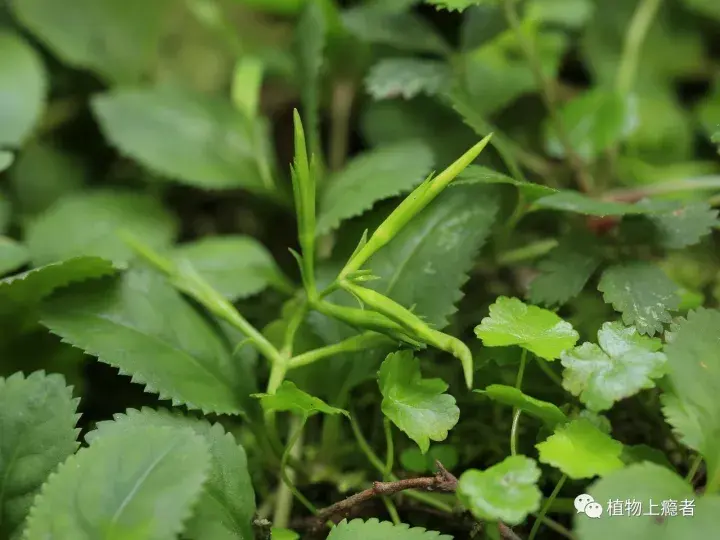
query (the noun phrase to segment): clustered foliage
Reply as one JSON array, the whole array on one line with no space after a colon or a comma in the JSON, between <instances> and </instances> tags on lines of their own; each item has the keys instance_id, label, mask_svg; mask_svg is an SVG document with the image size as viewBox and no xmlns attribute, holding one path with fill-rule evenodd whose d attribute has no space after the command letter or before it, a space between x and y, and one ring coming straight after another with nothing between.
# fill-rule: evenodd
<instances>
[{"instance_id":1,"label":"clustered foliage","mask_svg":"<svg viewBox=\"0 0 720 540\"><path fill-rule=\"evenodd\" d=\"M720 521L720 221L720 3L715 0L222 0L7 0L0 5L0 426L0 540L228 540L322 538L333 540L448 540L453 538L692 539L716 537ZM598 519L575 510L574 498L585 492L606 510ZM651 514L612 515L612 501L642 503ZM651 513L662 501L692 505L694 513Z\"/></svg>"}]
</instances>

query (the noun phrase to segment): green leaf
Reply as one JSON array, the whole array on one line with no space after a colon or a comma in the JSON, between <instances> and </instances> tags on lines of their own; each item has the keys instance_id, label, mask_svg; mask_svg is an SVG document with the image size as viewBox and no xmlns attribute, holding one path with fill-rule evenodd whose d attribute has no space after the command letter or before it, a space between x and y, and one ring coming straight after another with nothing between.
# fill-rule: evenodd
<instances>
[{"instance_id":1,"label":"green leaf","mask_svg":"<svg viewBox=\"0 0 720 540\"><path fill-rule=\"evenodd\" d=\"M23 39L14 33L3 31L0 35L0 86L3 90L3 98L0 104L0 115L2 122L0 129L0 146L18 146L26 140L39 119L45 104L47 87L46 75L40 55Z\"/></svg>"},{"instance_id":2,"label":"green leaf","mask_svg":"<svg viewBox=\"0 0 720 540\"><path fill-rule=\"evenodd\" d=\"M169 427L181 432L190 429L205 440L210 451L210 470L198 501L193 508L193 516L185 525L183 537L188 540L222 539L227 540L251 540L255 537L252 526L255 510L255 497L247 465L247 458L243 447L237 444L233 436L225 431L220 423L213 424L184 416L180 413L144 408L140 411L130 409L124 414L116 414L113 421L103 421L98 423L95 430L88 433L85 438L88 443L93 444L100 438L119 434L128 429L147 427Z\"/></svg>"},{"instance_id":3,"label":"green leaf","mask_svg":"<svg viewBox=\"0 0 720 540\"><path fill-rule=\"evenodd\" d=\"M489 317L483 318L480 324L475 327L475 333L487 347L518 345L546 360L553 360L559 358L562 352L574 346L580 336L570 324L564 321L553 312L534 306L529 306L516 298L500 297L489 307Z\"/></svg>"},{"instance_id":4,"label":"green leaf","mask_svg":"<svg viewBox=\"0 0 720 540\"><path fill-rule=\"evenodd\" d=\"M171 87L153 89L119 89L93 98L93 109L105 135L120 151L157 173L196 187L207 189L243 188L255 191L265 191L273 182L266 176L267 151L261 125L247 117L229 102L218 98Z\"/></svg>"},{"instance_id":5,"label":"green leaf","mask_svg":"<svg viewBox=\"0 0 720 540\"><path fill-rule=\"evenodd\" d=\"M638 123L635 98L626 98L617 92L596 88L585 93L566 104L560 112L569 139L574 149L582 158L590 160L620 142L634 130ZM558 158L565 157L565 149L555 132L553 123L548 123L546 143L548 153Z\"/></svg>"},{"instance_id":6,"label":"green leaf","mask_svg":"<svg viewBox=\"0 0 720 540\"><path fill-rule=\"evenodd\" d=\"M147 195L131 191L102 189L97 191L71 194L61 198L46 211L35 218L28 226L26 240L33 261L36 265L45 264L77 256L94 256L106 258L118 264L123 264L134 258L134 254L119 235L119 231L127 231L142 238L150 245L156 248L168 246L175 239L178 224L176 218L165 209L158 200Z\"/></svg>"},{"instance_id":7,"label":"green leaf","mask_svg":"<svg viewBox=\"0 0 720 540\"><path fill-rule=\"evenodd\" d=\"M364 521L360 519L355 519L349 522L345 519L333 528L327 538L327 540L437 540L452 540L453 536L445 535L418 527L410 528L410 526L405 524L395 525L393 523L384 521L382 522L375 518Z\"/></svg>"},{"instance_id":8,"label":"green leaf","mask_svg":"<svg viewBox=\"0 0 720 540\"><path fill-rule=\"evenodd\" d=\"M180 245L174 251L175 260L187 260L211 286L231 301L257 294L265 289L279 272L272 256L263 245L253 237L238 235L228 235L204 238L197 241Z\"/></svg>"},{"instance_id":9,"label":"green leaf","mask_svg":"<svg viewBox=\"0 0 720 540\"><path fill-rule=\"evenodd\" d=\"M672 426L673 430L679 441L693 450L700 451L703 446L703 439L702 416L694 406L683 403L675 394L665 392L661 395L660 399L662 406L662 411L668 424Z\"/></svg>"},{"instance_id":10,"label":"green leaf","mask_svg":"<svg viewBox=\"0 0 720 540\"><path fill-rule=\"evenodd\" d=\"M653 463L646 462L631 465L608 475L593 483L587 493L606 509L599 518L591 519L581 513L575 515L574 531L584 540L604 540L611 538L641 540L674 540L713 536L720 507L720 496L699 496L694 493L692 486L666 467ZM629 516L625 509L625 500L640 502L642 514ZM675 502L676 515L663 515L662 501ZM616 500L622 509L619 515L608 513L607 506ZM688 502L694 505L694 513L684 516L682 509Z\"/></svg>"},{"instance_id":11,"label":"green leaf","mask_svg":"<svg viewBox=\"0 0 720 540\"><path fill-rule=\"evenodd\" d=\"M559 246L555 249L544 259L538 265L539 275L533 279L528 288L528 299L534 304L542 304L550 307L562 305L581 293L587 282L600 265L601 258L595 249L595 245L586 237L574 236L561 241Z\"/></svg>"},{"instance_id":12,"label":"green leaf","mask_svg":"<svg viewBox=\"0 0 720 540\"><path fill-rule=\"evenodd\" d=\"M13 164L15 159L15 155L11 152L2 150L0 153L0 172L3 172L9 168Z\"/></svg>"},{"instance_id":13,"label":"green leaf","mask_svg":"<svg viewBox=\"0 0 720 540\"><path fill-rule=\"evenodd\" d=\"M319 200L319 213L317 225L317 234L324 234L338 227L343 220L362 214L377 202L409 191L423 181L431 171L434 159L431 150L423 143L416 141L410 141L388 145L357 156L341 171L329 178Z\"/></svg>"},{"instance_id":14,"label":"green leaf","mask_svg":"<svg viewBox=\"0 0 720 540\"><path fill-rule=\"evenodd\" d=\"M408 471L419 473L434 472L436 469L436 461L439 461L446 469L451 470L457 466L459 458L457 450L453 446L446 444L435 444L430 447L428 452L424 454L416 446L410 447L403 451L400 457L400 461L403 467Z\"/></svg>"},{"instance_id":15,"label":"green leaf","mask_svg":"<svg viewBox=\"0 0 720 540\"><path fill-rule=\"evenodd\" d=\"M54 291L71 283L105 276L115 273L118 269L109 261L95 257L78 257L36 268L23 273L10 276L0 281L0 305L12 303L19 307L29 305L40 300Z\"/></svg>"},{"instance_id":16,"label":"green leaf","mask_svg":"<svg viewBox=\"0 0 720 540\"><path fill-rule=\"evenodd\" d=\"M373 65L365 80L365 86L369 94L376 100L398 98L410 99L422 93L429 95L435 95L444 90L450 79L452 74L448 65L443 61L414 58L386 58Z\"/></svg>"},{"instance_id":17,"label":"green leaf","mask_svg":"<svg viewBox=\"0 0 720 540\"><path fill-rule=\"evenodd\" d=\"M18 538L23 523L41 486L60 463L75 452L78 445L76 439L78 431L74 428L79 417L76 411L79 400L72 398L72 389L67 387L62 376L55 374L47 375L40 370L26 377L21 373L17 373L6 379L0 377L0 489L0 535L4 538Z\"/></svg>"},{"instance_id":18,"label":"green leaf","mask_svg":"<svg viewBox=\"0 0 720 540\"><path fill-rule=\"evenodd\" d=\"M0 277L28 263L29 259L29 253L26 247L12 239L0 235Z\"/></svg>"},{"instance_id":19,"label":"green leaf","mask_svg":"<svg viewBox=\"0 0 720 540\"><path fill-rule=\"evenodd\" d=\"M457 494L460 501L479 520L501 520L510 525L520 524L525 520L528 514L539 509L542 495L537 485L541 472L535 461L526 456L510 456L497 464L483 471L472 469L465 471L459 479Z\"/></svg>"},{"instance_id":20,"label":"green leaf","mask_svg":"<svg viewBox=\"0 0 720 540\"><path fill-rule=\"evenodd\" d=\"M349 413L344 410L329 406L319 398L312 396L301 390L291 381L285 380L274 394L254 394L252 396L260 399L262 406L265 411L289 411L304 417L308 417L318 413L334 415L337 414L342 414L349 417Z\"/></svg>"},{"instance_id":21,"label":"green leaf","mask_svg":"<svg viewBox=\"0 0 720 540\"><path fill-rule=\"evenodd\" d=\"M455 182L456 185L464 183L499 184L507 184L515 186L528 202L534 201L548 195L556 193L558 191L544 185L515 179L511 177L488 168L477 165L470 165L460 174Z\"/></svg>"},{"instance_id":22,"label":"green leaf","mask_svg":"<svg viewBox=\"0 0 720 540\"><path fill-rule=\"evenodd\" d=\"M271 536L270 540L300 540L300 535L294 531L288 529L272 527L271 532Z\"/></svg>"},{"instance_id":23,"label":"green leaf","mask_svg":"<svg viewBox=\"0 0 720 540\"><path fill-rule=\"evenodd\" d=\"M90 69L97 72L110 82L122 83L136 82L149 71L157 54L163 22L170 4L167 0L157 0L150 2L143 0L67 0L60 4L51 0L11 0L16 17L62 60L73 67Z\"/></svg>"},{"instance_id":24,"label":"green leaf","mask_svg":"<svg viewBox=\"0 0 720 540\"><path fill-rule=\"evenodd\" d=\"M438 9L444 9L450 11L454 11L461 12L470 7L484 3L491 3L498 0L425 0L425 3L433 5Z\"/></svg>"},{"instance_id":25,"label":"green leaf","mask_svg":"<svg viewBox=\"0 0 720 540\"><path fill-rule=\"evenodd\" d=\"M654 207L593 199L583 194L573 191L561 191L554 194L543 197L533 203L532 210L541 209L559 210L600 217L613 216L618 216L649 213L655 210Z\"/></svg>"},{"instance_id":26,"label":"green leaf","mask_svg":"<svg viewBox=\"0 0 720 540\"><path fill-rule=\"evenodd\" d=\"M253 118L258 114L260 94L262 88L264 71L265 66L260 59L249 55L245 55L239 59L234 69L231 90L231 96L233 105L240 110L249 118Z\"/></svg>"},{"instance_id":27,"label":"green leaf","mask_svg":"<svg viewBox=\"0 0 720 540\"><path fill-rule=\"evenodd\" d=\"M683 3L693 10L700 14L714 19L720 22L720 6L713 0L683 0Z\"/></svg>"},{"instance_id":28,"label":"green leaf","mask_svg":"<svg viewBox=\"0 0 720 540\"><path fill-rule=\"evenodd\" d=\"M562 353L561 364L566 368L563 373L563 387L578 398L592 411L601 411L611 408L615 402L631 396L642 390L656 387L654 380L662 377L665 373L666 356L660 351L662 344L661 340L640 335L635 327L624 327L620 322L606 322L598 332L598 345L586 342L572 350Z\"/></svg>"},{"instance_id":29,"label":"green leaf","mask_svg":"<svg viewBox=\"0 0 720 540\"><path fill-rule=\"evenodd\" d=\"M499 208L498 196L490 187L478 185L451 186L417 216L386 246L370 258L366 266L381 279L370 281L367 285L407 307L414 306L413 312L423 317L426 322L440 329L448 325L448 317L456 311L455 305L462 297L461 288L467 280L467 274L474 264L477 253L487 238Z\"/></svg>"},{"instance_id":30,"label":"green leaf","mask_svg":"<svg viewBox=\"0 0 720 540\"><path fill-rule=\"evenodd\" d=\"M536 399L525 394L519 389L510 386L494 384L487 387L483 390L473 390L476 392L485 395L494 401L514 407L540 419L551 429L555 428L557 425L566 423L569 419L557 406L552 403Z\"/></svg>"},{"instance_id":31,"label":"green leaf","mask_svg":"<svg viewBox=\"0 0 720 540\"><path fill-rule=\"evenodd\" d=\"M598 286L598 290L603 293L603 297L606 303L610 303L615 310L622 313L623 322L628 325L634 325L641 334L653 335L657 332L662 332L664 323L669 323L671 319L670 311L676 311L679 306L678 286L668 278L660 268L650 263L640 262L632 262L608 267L603 273Z\"/></svg>"},{"instance_id":32,"label":"green leaf","mask_svg":"<svg viewBox=\"0 0 720 540\"><path fill-rule=\"evenodd\" d=\"M45 210L64 195L77 190L86 180L86 172L79 160L53 146L43 142L36 142L28 145L22 149L15 165L9 175L9 179L20 210L25 214L34 215Z\"/></svg>"},{"instance_id":33,"label":"green leaf","mask_svg":"<svg viewBox=\"0 0 720 540\"><path fill-rule=\"evenodd\" d=\"M410 52L443 54L448 52L449 47L442 37L436 32L430 24L416 14L407 12L392 12L382 8L382 6L364 5L345 10L342 14L342 23L348 31L359 39L366 42L391 46L397 49Z\"/></svg>"},{"instance_id":34,"label":"green leaf","mask_svg":"<svg viewBox=\"0 0 720 540\"><path fill-rule=\"evenodd\" d=\"M599 475L602 476L624 466L623 462L620 458L624 446L599 429L589 420L580 418L572 421L568 424L561 426L545 441L536 445L539 455L539 461L556 467L572 479L591 478Z\"/></svg>"},{"instance_id":35,"label":"green leaf","mask_svg":"<svg viewBox=\"0 0 720 540\"><path fill-rule=\"evenodd\" d=\"M380 390L383 396L381 407L384 414L402 431L415 441L424 454L428 451L430 440L439 442L446 439L449 431L458 421L460 412L453 396L445 393L449 385L440 379L423 379L420 371L419 360L413 356L412 351L400 351L387 356L378 373Z\"/></svg>"},{"instance_id":36,"label":"green leaf","mask_svg":"<svg viewBox=\"0 0 720 540\"><path fill-rule=\"evenodd\" d=\"M592 0L533 0L528 6L525 16L531 19L537 20L547 24L558 24L566 26L570 28L581 28L593 15L597 7Z\"/></svg>"},{"instance_id":37,"label":"green leaf","mask_svg":"<svg viewBox=\"0 0 720 540\"><path fill-rule=\"evenodd\" d=\"M204 439L190 429L150 426L133 426L102 437L67 460L43 487L29 518L26 539L69 538L76 540L95 540L102 538L145 540L170 540L177 537L200 494L208 473L211 457Z\"/></svg>"},{"instance_id":38,"label":"green leaf","mask_svg":"<svg viewBox=\"0 0 720 540\"><path fill-rule=\"evenodd\" d=\"M145 385L147 391L159 394L162 399L171 399L174 404L184 404L191 409L200 409L206 412L237 414L243 412L243 405L250 393L251 381L241 373L218 333L164 278L151 271L138 269L126 272L121 279L106 280L72 288L51 298L43 307L41 322L64 340L131 376L133 381Z\"/></svg>"},{"instance_id":39,"label":"green leaf","mask_svg":"<svg viewBox=\"0 0 720 540\"><path fill-rule=\"evenodd\" d=\"M713 227L717 227L720 223L718 219L718 210L712 209L708 202L700 201L687 204L666 203L667 210L647 216L654 224L659 234L660 245L670 249L681 249L698 243L706 236L712 232ZM658 208L658 202L652 202L656 209Z\"/></svg>"}]
</instances>

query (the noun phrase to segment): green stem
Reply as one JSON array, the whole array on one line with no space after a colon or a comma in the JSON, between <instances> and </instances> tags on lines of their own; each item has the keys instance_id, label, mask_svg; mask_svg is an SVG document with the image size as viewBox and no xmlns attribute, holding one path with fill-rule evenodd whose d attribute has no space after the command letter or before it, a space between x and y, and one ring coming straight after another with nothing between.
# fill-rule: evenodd
<instances>
[{"instance_id":1,"label":"green stem","mask_svg":"<svg viewBox=\"0 0 720 540\"><path fill-rule=\"evenodd\" d=\"M339 171L343 166L348 152L350 129L350 120L355 93L355 86L352 81L343 80L336 82L333 88L331 111L331 121L329 146L329 166L332 171Z\"/></svg>"},{"instance_id":2,"label":"green stem","mask_svg":"<svg viewBox=\"0 0 720 540\"><path fill-rule=\"evenodd\" d=\"M394 446L392 432L392 427L389 418L385 416L383 420L387 451L386 452L386 459L383 477L384 481L391 476L394 463Z\"/></svg>"},{"instance_id":3,"label":"green stem","mask_svg":"<svg viewBox=\"0 0 720 540\"><path fill-rule=\"evenodd\" d=\"M386 496L382 496L382 500L388 512L394 525L401 525L401 521L396 507L390 498Z\"/></svg>"},{"instance_id":4,"label":"green stem","mask_svg":"<svg viewBox=\"0 0 720 540\"><path fill-rule=\"evenodd\" d=\"M557 385L562 388L563 386L563 382L551 368L546 361L538 358L537 364L544 373Z\"/></svg>"},{"instance_id":5,"label":"green stem","mask_svg":"<svg viewBox=\"0 0 720 540\"><path fill-rule=\"evenodd\" d=\"M518 263L524 261L537 258L546 254L556 247L559 242L555 239L546 239L530 243L530 244L499 254L497 258L497 263L502 266L506 266Z\"/></svg>"},{"instance_id":6,"label":"green stem","mask_svg":"<svg viewBox=\"0 0 720 540\"><path fill-rule=\"evenodd\" d=\"M534 540L535 537L543 521L543 519L567 479L567 475L563 474L551 494L545 502L531 530L528 540Z\"/></svg>"},{"instance_id":7,"label":"green stem","mask_svg":"<svg viewBox=\"0 0 720 540\"><path fill-rule=\"evenodd\" d=\"M521 411L520 409L515 408L513 414L513 418L510 437L510 443L511 455L517 455L517 433ZM527 349L522 349L520 364L517 375L515 387L519 390L521 389L523 378L527 360Z\"/></svg>"},{"instance_id":8,"label":"green stem","mask_svg":"<svg viewBox=\"0 0 720 540\"><path fill-rule=\"evenodd\" d=\"M695 457L692 463L689 471L686 477L686 481L691 484L699 469L703 460L703 456L699 454L695 456Z\"/></svg>"},{"instance_id":9,"label":"green stem","mask_svg":"<svg viewBox=\"0 0 720 540\"><path fill-rule=\"evenodd\" d=\"M273 518L273 525L279 528L287 528L292 511L292 497L295 496L311 513L316 514L317 510L312 503L299 492L294 484L295 472L286 468L288 457L292 456L295 460L299 458L302 451L302 436L307 417L293 417L291 424L291 428L292 434L281 460L281 474L282 484L278 487L277 502Z\"/></svg>"},{"instance_id":10,"label":"green stem","mask_svg":"<svg viewBox=\"0 0 720 540\"><path fill-rule=\"evenodd\" d=\"M389 338L381 334L374 332L365 332L365 333L349 338L338 343L326 346L303 353L290 359L290 369L311 364L319 360L339 354L364 350L373 347L392 342Z\"/></svg>"},{"instance_id":11,"label":"green stem","mask_svg":"<svg viewBox=\"0 0 720 540\"><path fill-rule=\"evenodd\" d=\"M562 525L561 524L546 516L540 517L540 513L531 514L543 524L549 528L570 540L575 540L575 537L572 532Z\"/></svg>"},{"instance_id":12,"label":"green stem","mask_svg":"<svg viewBox=\"0 0 720 540\"><path fill-rule=\"evenodd\" d=\"M625 95L629 93L632 89L639 66L641 50L649 29L657 13L662 0L641 0L634 13L629 27L625 37L625 44L617 76L616 87L619 92Z\"/></svg>"}]
</instances>

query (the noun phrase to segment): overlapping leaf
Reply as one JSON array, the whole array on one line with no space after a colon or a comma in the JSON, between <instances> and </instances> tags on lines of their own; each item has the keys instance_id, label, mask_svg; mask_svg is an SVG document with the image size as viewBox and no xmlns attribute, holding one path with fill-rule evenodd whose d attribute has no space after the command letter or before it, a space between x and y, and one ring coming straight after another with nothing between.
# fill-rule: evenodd
<instances>
[{"instance_id":1,"label":"overlapping leaf","mask_svg":"<svg viewBox=\"0 0 720 540\"><path fill-rule=\"evenodd\" d=\"M344 520L333 528L328 536L328 540L385 540L389 539L396 540L452 540L452 536L447 535L417 527L410 528L407 524L395 525L391 522L381 521L375 518L364 521L360 519L355 519L349 522Z\"/></svg>"},{"instance_id":2,"label":"overlapping leaf","mask_svg":"<svg viewBox=\"0 0 720 540\"><path fill-rule=\"evenodd\" d=\"M395 425L417 443L423 453L427 452L431 440L442 441L446 439L448 432L458 421L460 412L453 397L445 392L449 386L440 379L422 379L418 359L414 357L411 351L402 351L388 355L378 373L380 390L383 396L382 411Z\"/></svg>"},{"instance_id":3,"label":"overlapping leaf","mask_svg":"<svg viewBox=\"0 0 720 540\"><path fill-rule=\"evenodd\" d=\"M286 380L280 386L274 394L253 394L253 397L259 398L264 410L269 411L289 411L304 417L308 417L320 413L333 415L337 414L350 415L345 411L328 405L319 398L312 396L301 390L291 381Z\"/></svg>"},{"instance_id":4,"label":"overlapping leaf","mask_svg":"<svg viewBox=\"0 0 720 540\"><path fill-rule=\"evenodd\" d=\"M55 374L47 375L43 372L34 372L26 378L19 372L6 379L0 378L0 468L0 535L4 538L18 538L24 521L41 486L60 463L75 452L77 446L75 425L79 416L76 412L78 400L72 398L72 389L67 387L62 376Z\"/></svg>"},{"instance_id":5,"label":"overlapping leaf","mask_svg":"<svg viewBox=\"0 0 720 540\"><path fill-rule=\"evenodd\" d=\"M487 387L482 391L476 390L474 391L484 395L497 402L514 407L540 419L551 429L560 424L566 423L569 419L557 406L552 403L536 399L525 394L519 389L510 386L494 384Z\"/></svg>"},{"instance_id":6,"label":"overlapping leaf","mask_svg":"<svg viewBox=\"0 0 720 540\"><path fill-rule=\"evenodd\" d=\"M580 335L565 321L552 312L535 306L529 306L516 298L500 297L490 307L490 314L474 329L478 338L482 339L484 345L489 347L518 345L546 360L553 360L560 357L562 352L574 346Z\"/></svg>"},{"instance_id":7,"label":"overlapping leaf","mask_svg":"<svg viewBox=\"0 0 720 540\"><path fill-rule=\"evenodd\" d=\"M660 243L664 247L672 249L681 249L698 243L704 237L711 233L713 227L718 226L718 210L714 210L707 202L696 202L683 205L668 202L666 211L658 211L649 216L658 231ZM658 202L653 202L654 207L658 208Z\"/></svg>"},{"instance_id":8,"label":"overlapping leaf","mask_svg":"<svg viewBox=\"0 0 720 540\"><path fill-rule=\"evenodd\" d=\"M563 373L563 387L581 400L590 410L599 411L611 408L614 403L635 394L643 389L653 388L656 380L665 374L666 356L660 350L662 346L661 340L640 335L634 327L625 327L619 322L606 322L598 332L598 345L586 342L577 348L563 352L561 359L562 365L566 368Z\"/></svg>"}]
</instances>

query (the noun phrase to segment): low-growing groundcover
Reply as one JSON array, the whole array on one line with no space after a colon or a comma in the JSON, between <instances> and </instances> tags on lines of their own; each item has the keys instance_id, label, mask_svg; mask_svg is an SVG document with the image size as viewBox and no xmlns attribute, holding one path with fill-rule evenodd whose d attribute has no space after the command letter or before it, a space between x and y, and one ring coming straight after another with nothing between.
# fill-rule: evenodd
<instances>
[{"instance_id":1,"label":"low-growing groundcover","mask_svg":"<svg viewBox=\"0 0 720 540\"><path fill-rule=\"evenodd\" d=\"M720 255L717 230L720 199L720 4L715 0L65 0L5 0L0 14L0 540L228 540L318 538L334 540L529 539L694 539L716 537L720 521Z\"/></svg>"}]
</instances>

